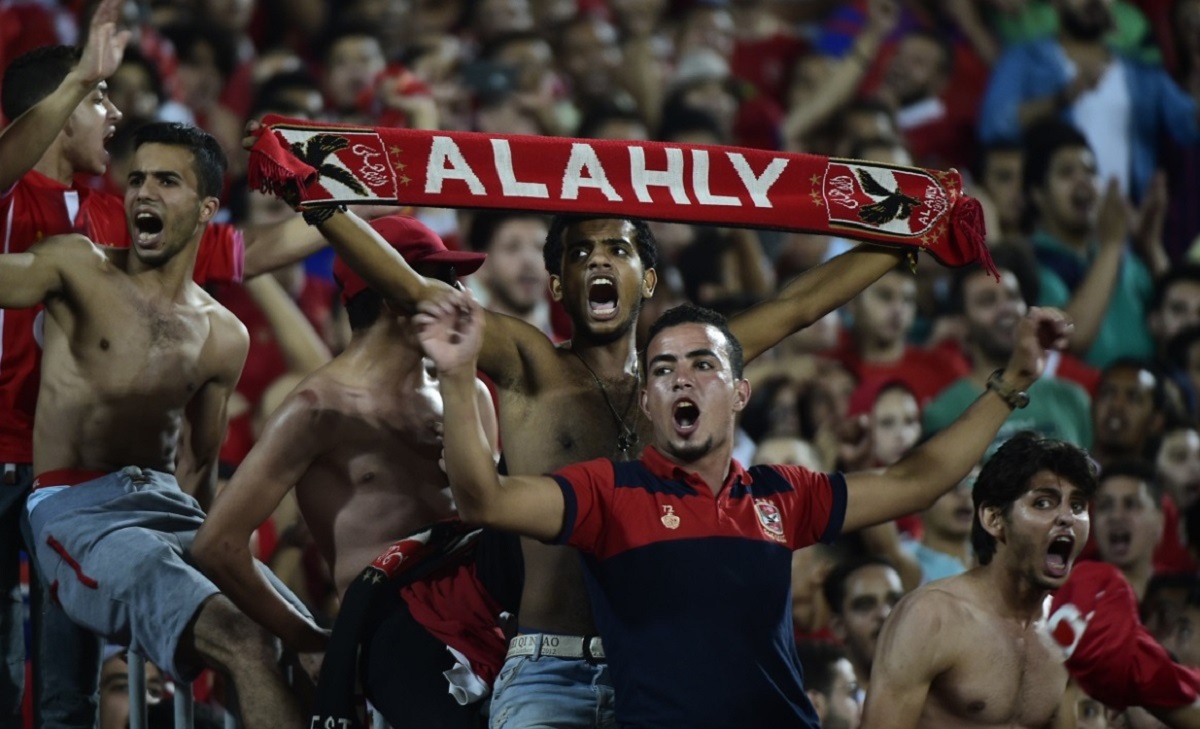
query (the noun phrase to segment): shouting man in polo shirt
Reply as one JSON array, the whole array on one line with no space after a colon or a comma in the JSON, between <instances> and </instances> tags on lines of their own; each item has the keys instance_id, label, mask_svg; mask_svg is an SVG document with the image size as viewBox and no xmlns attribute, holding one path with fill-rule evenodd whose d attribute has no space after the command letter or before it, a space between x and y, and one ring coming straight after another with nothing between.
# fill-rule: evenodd
<instances>
[{"instance_id":1,"label":"shouting man in polo shirt","mask_svg":"<svg viewBox=\"0 0 1200 729\"><path fill-rule=\"evenodd\" d=\"M617 724L642 727L817 727L817 717L803 689L791 628L789 591L791 550L928 507L970 471L1024 390L1042 373L1047 347L1064 347L1071 327L1061 312L1034 308L1022 323L1014 355L983 396L951 427L892 466L879 472L827 475L789 466L761 466L746 470L731 458L735 414L746 406L751 386L742 376L742 347L720 315L688 305L669 311L653 326L645 354L647 379L639 399L652 426L653 441L637 462L600 459L567 467L551 477L498 476L481 428L474 390L475 360L484 334L479 305L462 294L452 293L423 305L416 319L424 349L437 364L445 410L445 463L462 518L584 551L588 587L615 685Z\"/></svg>"}]
</instances>

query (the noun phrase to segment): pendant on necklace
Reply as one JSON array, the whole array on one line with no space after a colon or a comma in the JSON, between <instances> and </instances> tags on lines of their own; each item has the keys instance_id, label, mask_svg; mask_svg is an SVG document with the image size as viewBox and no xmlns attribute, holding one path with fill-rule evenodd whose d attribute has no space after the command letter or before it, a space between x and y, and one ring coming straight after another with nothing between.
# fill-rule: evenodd
<instances>
[{"instance_id":1,"label":"pendant on necklace","mask_svg":"<svg viewBox=\"0 0 1200 729\"><path fill-rule=\"evenodd\" d=\"M630 449L636 445L638 441L638 435L635 431L627 430L618 435L617 442L617 448L623 455L627 455Z\"/></svg>"}]
</instances>

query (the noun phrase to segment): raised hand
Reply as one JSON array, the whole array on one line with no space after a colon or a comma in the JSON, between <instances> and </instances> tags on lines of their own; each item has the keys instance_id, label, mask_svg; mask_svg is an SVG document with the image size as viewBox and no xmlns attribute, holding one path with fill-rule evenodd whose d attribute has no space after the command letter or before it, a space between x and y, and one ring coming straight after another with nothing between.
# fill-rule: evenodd
<instances>
[{"instance_id":1,"label":"raised hand","mask_svg":"<svg viewBox=\"0 0 1200 729\"><path fill-rule=\"evenodd\" d=\"M83 83L90 85L96 84L112 75L120 65L126 47L131 37L131 31L127 30L117 31L120 10L123 0L102 0L91 20L87 41L76 69Z\"/></svg>"},{"instance_id":2,"label":"raised hand","mask_svg":"<svg viewBox=\"0 0 1200 729\"><path fill-rule=\"evenodd\" d=\"M1005 369L1005 376L1008 381L1023 391L1044 373L1048 350L1063 350L1067 348L1073 325L1065 313L1053 308L1032 307L1018 325L1013 353Z\"/></svg>"},{"instance_id":3,"label":"raised hand","mask_svg":"<svg viewBox=\"0 0 1200 729\"><path fill-rule=\"evenodd\" d=\"M439 378L444 379L458 375L474 377L477 355L482 347L484 321L482 309L468 292L456 290L445 290L419 303L413 321L417 328L419 340L427 356L434 362Z\"/></svg>"}]
</instances>

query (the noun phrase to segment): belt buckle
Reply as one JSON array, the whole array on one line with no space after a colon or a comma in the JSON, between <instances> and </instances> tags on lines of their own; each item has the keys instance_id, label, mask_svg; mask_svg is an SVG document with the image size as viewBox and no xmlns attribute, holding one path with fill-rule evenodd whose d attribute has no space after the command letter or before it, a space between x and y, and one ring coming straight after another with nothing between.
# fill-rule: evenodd
<instances>
[{"instance_id":1,"label":"belt buckle","mask_svg":"<svg viewBox=\"0 0 1200 729\"><path fill-rule=\"evenodd\" d=\"M599 636L584 636L582 642L582 652L584 660L591 665L599 665L605 659L596 657L592 651L593 641L597 640Z\"/></svg>"}]
</instances>

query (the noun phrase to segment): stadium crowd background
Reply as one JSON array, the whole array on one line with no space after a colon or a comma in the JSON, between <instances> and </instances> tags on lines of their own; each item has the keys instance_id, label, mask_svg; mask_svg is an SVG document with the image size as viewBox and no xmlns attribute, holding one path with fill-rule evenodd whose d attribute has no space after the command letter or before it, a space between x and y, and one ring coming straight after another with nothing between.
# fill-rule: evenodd
<instances>
[{"instance_id":1,"label":"stadium crowd background","mask_svg":"<svg viewBox=\"0 0 1200 729\"><path fill-rule=\"evenodd\" d=\"M260 0L129 0L122 20L135 34L108 92L124 115L112 140L109 175L88 183L120 192L134 129L148 120L188 120L215 135L230 156L223 221L258 226L294 215L284 203L245 189L244 123L269 112L310 119L455 130L738 145L961 170L985 209L991 247L1003 276L999 286L977 269L951 271L923 258L915 270L890 272L845 308L782 344L747 370L755 394L740 423L737 457L744 462L801 463L824 471L886 465L961 413L1010 348L1016 320L1028 304L1060 305L1075 317L1080 334L1000 437L1030 429L1083 446L1120 477L1106 478L1093 510L1091 557L1116 564L1135 587L1147 626L1183 663L1200 667L1200 543L1200 442L1200 167L1196 99L1200 97L1200 0L727 0ZM878 628L903 591L971 566L969 482L920 515L796 553L793 610L798 639L827 638L843 644L859 684L866 686ZM214 292L251 329L252 345L221 459L230 472L248 451L264 418L291 387L343 347L349 334L325 251L273 275L273 296L223 283ZM658 291L638 322L644 332L659 312L686 299L730 313L746 308L798 274L854 244L824 236L653 223L660 248ZM567 338L569 323L547 296L541 249L549 221L534 215L422 209L413 212L455 248L487 251L490 260L467 282L487 307L533 321L555 340ZM291 504L258 533L258 553L326 621L336 616L336 593ZM0 1L0 63L41 45L77 42L88 21L89 3L7 0ZM1148 726L1092 708L1093 726ZM804 642L801 657L820 662L821 650ZM834 679L809 691L838 691Z\"/></svg>"}]
</instances>

